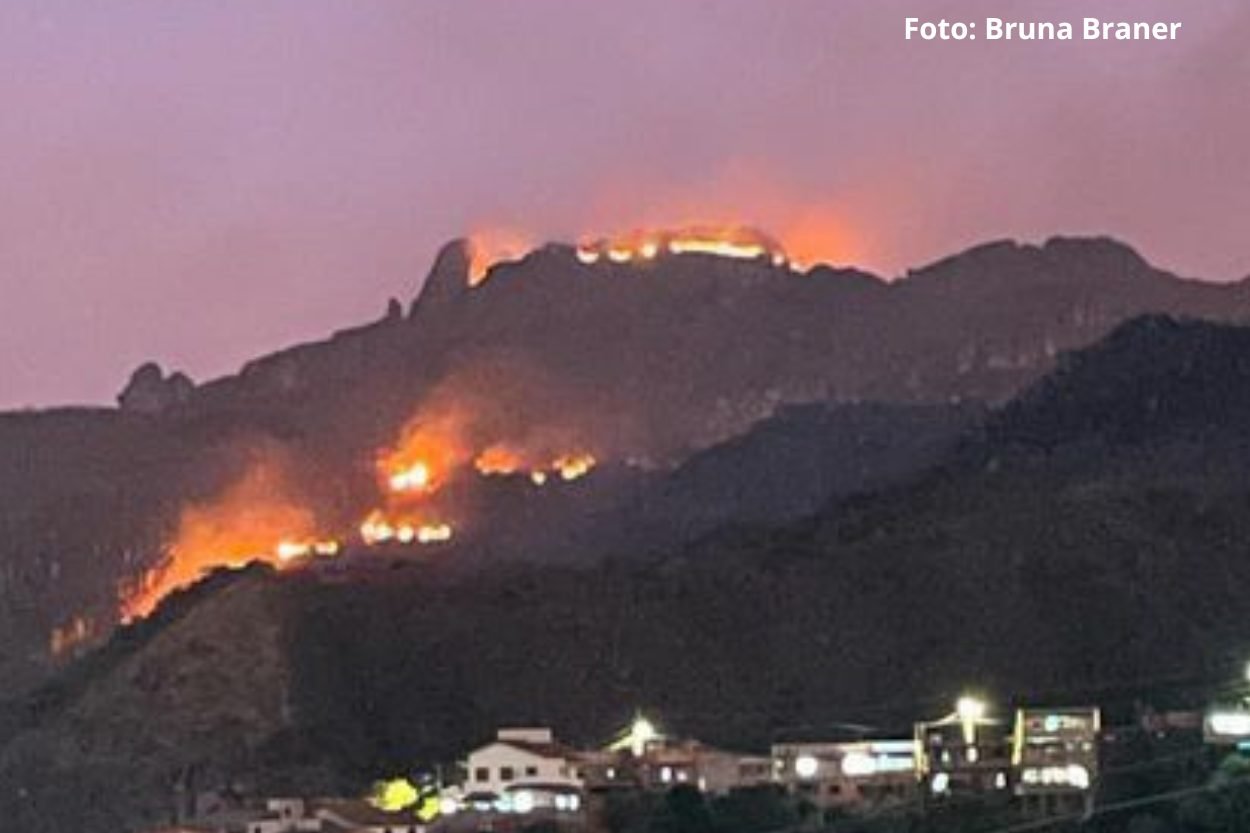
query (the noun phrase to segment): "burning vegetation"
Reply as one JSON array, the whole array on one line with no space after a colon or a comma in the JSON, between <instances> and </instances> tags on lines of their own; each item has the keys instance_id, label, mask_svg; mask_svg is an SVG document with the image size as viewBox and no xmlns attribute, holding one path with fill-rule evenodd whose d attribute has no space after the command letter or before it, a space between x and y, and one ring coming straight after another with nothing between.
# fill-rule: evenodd
<instances>
[{"instance_id":1,"label":"burning vegetation","mask_svg":"<svg viewBox=\"0 0 1250 833\"><path fill-rule=\"evenodd\" d=\"M795 271L806 271L806 259L820 246L814 246L807 231L796 233L793 250L773 237L748 226L728 224L724 225L693 225L668 228L640 229L613 236L584 239L574 250L578 261L587 266L603 263L625 264L649 262L667 256L697 254L742 260L765 260L778 268L787 267ZM474 233L468 241L468 282L471 287L478 286L487 280L490 270L497 265L520 260L534 248L531 237L516 232L494 229Z\"/></svg>"},{"instance_id":2,"label":"burning vegetation","mask_svg":"<svg viewBox=\"0 0 1250 833\"><path fill-rule=\"evenodd\" d=\"M335 555L340 544L320 536L314 514L291 497L282 468L272 461L257 461L250 466L241 479L215 499L187 506L181 513L174 536L159 563L122 589L121 616L124 622L145 617L170 593L188 586L218 568L239 568L257 560L282 568L312 555Z\"/></svg>"},{"instance_id":3,"label":"burning vegetation","mask_svg":"<svg viewBox=\"0 0 1250 833\"><path fill-rule=\"evenodd\" d=\"M701 254L736 259L753 260L766 258L776 267L784 266L790 260L780 243L768 236L749 227L735 226L693 226L672 230L634 231L624 235L584 242L576 250L577 260L586 265L593 265L604 260L613 263L627 263L652 260L664 255Z\"/></svg>"},{"instance_id":4,"label":"burning vegetation","mask_svg":"<svg viewBox=\"0 0 1250 833\"><path fill-rule=\"evenodd\" d=\"M95 638L96 632L92 619L83 615L73 616L70 621L60 626L53 628L49 640L49 650L53 657L60 658L77 652L79 648Z\"/></svg>"},{"instance_id":5,"label":"burning vegetation","mask_svg":"<svg viewBox=\"0 0 1250 833\"><path fill-rule=\"evenodd\" d=\"M544 485L549 475L557 475L564 481L576 480L589 472L596 464L596 458L591 453L581 452L560 454L547 462L528 460L523 453L503 445L496 444L485 449L474 459L474 466L478 473L484 476L506 476L527 472L531 481L536 485Z\"/></svg>"}]
</instances>

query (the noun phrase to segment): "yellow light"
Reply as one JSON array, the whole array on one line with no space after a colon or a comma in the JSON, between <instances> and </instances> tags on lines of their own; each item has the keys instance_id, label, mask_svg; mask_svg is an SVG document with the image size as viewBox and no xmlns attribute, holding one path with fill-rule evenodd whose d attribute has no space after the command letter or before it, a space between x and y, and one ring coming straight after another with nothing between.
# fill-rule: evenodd
<instances>
[{"instance_id":1,"label":"yellow light","mask_svg":"<svg viewBox=\"0 0 1250 833\"><path fill-rule=\"evenodd\" d=\"M956 709L957 714L961 720L968 721L977 721L983 719L986 713L986 704L982 701L976 698L970 696L960 697L957 702Z\"/></svg>"},{"instance_id":2,"label":"yellow light","mask_svg":"<svg viewBox=\"0 0 1250 833\"><path fill-rule=\"evenodd\" d=\"M636 756L641 756L645 751L647 745L656 739L658 734L653 724L640 714L631 725L629 736L631 752Z\"/></svg>"},{"instance_id":3,"label":"yellow light","mask_svg":"<svg viewBox=\"0 0 1250 833\"><path fill-rule=\"evenodd\" d=\"M414 805L419 800L419 793L415 786L403 777L375 783L373 792L369 798L369 802L379 809L389 812L398 812Z\"/></svg>"},{"instance_id":4,"label":"yellow light","mask_svg":"<svg viewBox=\"0 0 1250 833\"><path fill-rule=\"evenodd\" d=\"M446 524L434 524L430 525L424 525L418 528L416 534L419 543L426 543L443 542L449 540L452 536L452 530L450 526Z\"/></svg>"},{"instance_id":5,"label":"yellow light","mask_svg":"<svg viewBox=\"0 0 1250 833\"><path fill-rule=\"evenodd\" d=\"M317 555L324 556L333 556L339 553L341 546L338 541L329 540L331 541L323 541L314 543L313 550Z\"/></svg>"},{"instance_id":6,"label":"yellow light","mask_svg":"<svg viewBox=\"0 0 1250 833\"><path fill-rule=\"evenodd\" d=\"M956 713L962 724L963 735L965 743L970 745L976 742L976 726L978 722L984 719L987 708L984 702L974 697L964 696L957 701L956 708Z\"/></svg>"},{"instance_id":7,"label":"yellow light","mask_svg":"<svg viewBox=\"0 0 1250 833\"><path fill-rule=\"evenodd\" d=\"M571 454L559 457L552 464L552 468L559 472L561 478L566 481L572 481L584 475L592 469L597 461L591 454Z\"/></svg>"},{"instance_id":8,"label":"yellow light","mask_svg":"<svg viewBox=\"0 0 1250 833\"><path fill-rule=\"evenodd\" d=\"M311 548L308 544L299 542L289 541L281 541L276 548L276 554L279 560L283 562L287 562L307 556L310 552Z\"/></svg>"}]
</instances>

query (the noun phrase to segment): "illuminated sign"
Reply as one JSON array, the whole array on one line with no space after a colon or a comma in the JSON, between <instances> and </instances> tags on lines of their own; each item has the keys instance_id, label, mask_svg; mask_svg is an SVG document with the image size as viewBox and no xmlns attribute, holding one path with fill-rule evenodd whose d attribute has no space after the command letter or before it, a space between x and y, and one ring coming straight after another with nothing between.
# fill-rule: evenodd
<instances>
[{"instance_id":1,"label":"illuminated sign","mask_svg":"<svg viewBox=\"0 0 1250 833\"><path fill-rule=\"evenodd\" d=\"M1246 740L1250 740L1250 712L1234 709L1226 709L1209 712L1204 723L1204 738L1209 743L1217 743L1234 744Z\"/></svg>"}]
</instances>

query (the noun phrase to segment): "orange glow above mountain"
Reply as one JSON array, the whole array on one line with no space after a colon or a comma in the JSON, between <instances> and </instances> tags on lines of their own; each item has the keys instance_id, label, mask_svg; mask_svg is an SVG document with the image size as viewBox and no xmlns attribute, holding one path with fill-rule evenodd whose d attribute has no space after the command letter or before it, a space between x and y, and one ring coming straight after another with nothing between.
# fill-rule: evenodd
<instances>
[{"instance_id":1,"label":"orange glow above mountain","mask_svg":"<svg viewBox=\"0 0 1250 833\"><path fill-rule=\"evenodd\" d=\"M534 240L528 236L511 229L497 228L489 228L473 232L468 239L468 249L469 261L468 282L471 287L476 287L485 280L490 269L501 263L519 260L534 248Z\"/></svg>"},{"instance_id":2,"label":"orange glow above mountain","mask_svg":"<svg viewBox=\"0 0 1250 833\"><path fill-rule=\"evenodd\" d=\"M243 477L215 499L187 506L181 513L175 535L161 562L122 590L121 615L124 622L148 616L166 596L195 582L217 568L239 568L257 560L279 566L300 558L306 545L308 554L332 546L317 534L317 524L312 512L291 498L281 472L272 464L259 463L252 466Z\"/></svg>"}]
</instances>

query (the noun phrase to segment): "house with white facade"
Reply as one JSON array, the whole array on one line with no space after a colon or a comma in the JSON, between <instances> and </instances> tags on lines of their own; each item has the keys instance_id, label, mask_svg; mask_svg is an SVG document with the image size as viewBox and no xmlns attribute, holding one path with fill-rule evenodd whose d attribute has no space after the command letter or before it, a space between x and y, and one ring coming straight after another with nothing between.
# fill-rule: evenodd
<instances>
[{"instance_id":1,"label":"house with white facade","mask_svg":"<svg viewBox=\"0 0 1250 833\"><path fill-rule=\"evenodd\" d=\"M505 728L499 730L494 740L472 751L466 762L467 779L464 790L470 795L486 793L498 796L516 792L518 787L525 786L558 791L580 791L583 785L579 770L580 752L557 741L549 728Z\"/></svg>"}]
</instances>

